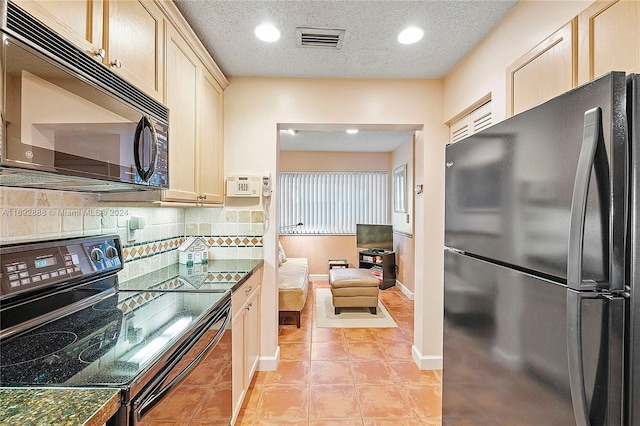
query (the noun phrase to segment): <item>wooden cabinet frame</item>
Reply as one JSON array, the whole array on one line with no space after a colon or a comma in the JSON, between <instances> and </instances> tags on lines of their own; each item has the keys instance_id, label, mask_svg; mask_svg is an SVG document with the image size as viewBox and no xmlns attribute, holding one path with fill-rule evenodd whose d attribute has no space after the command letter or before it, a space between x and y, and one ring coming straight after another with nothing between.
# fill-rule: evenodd
<instances>
[{"instance_id":1,"label":"wooden cabinet frame","mask_svg":"<svg viewBox=\"0 0 640 426\"><path fill-rule=\"evenodd\" d=\"M640 3L636 0L605 0L595 2L578 15L579 43L579 55L578 84L585 83L608 71L624 71L630 73L640 73ZM611 16L615 16L617 20L609 22L606 33L609 37L617 38L616 42L611 43L609 39L601 41L607 45L606 49L597 49L598 27L599 20L605 20ZM601 53L609 55L601 60L608 65L606 69L595 70ZM628 20L625 24L620 19Z\"/></svg>"},{"instance_id":2,"label":"wooden cabinet frame","mask_svg":"<svg viewBox=\"0 0 640 426\"><path fill-rule=\"evenodd\" d=\"M553 49L564 43L564 49L563 56L569 56L566 59L570 60L571 88L577 86L578 76L577 47L577 18L573 19L528 52L506 69L507 80L506 91L506 116L511 117L516 109L515 90L516 74ZM562 92L554 94L554 96L559 94Z\"/></svg>"}]
</instances>

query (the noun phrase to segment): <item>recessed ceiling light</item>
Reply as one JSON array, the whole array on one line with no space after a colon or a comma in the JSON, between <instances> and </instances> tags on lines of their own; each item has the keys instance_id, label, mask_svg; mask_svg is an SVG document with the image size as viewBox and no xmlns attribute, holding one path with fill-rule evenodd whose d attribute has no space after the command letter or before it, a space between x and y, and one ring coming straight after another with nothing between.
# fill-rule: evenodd
<instances>
[{"instance_id":1,"label":"recessed ceiling light","mask_svg":"<svg viewBox=\"0 0 640 426\"><path fill-rule=\"evenodd\" d=\"M398 41L403 44L412 44L418 42L423 36L423 30L419 28L415 27L409 27L399 33L398 37Z\"/></svg>"},{"instance_id":2,"label":"recessed ceiling light","mask_svg":"<svg viewBox=\"0 0 640 426\"><path fill-rule=\"evenodd\" d=\"M280 32L277 28L270 24L263 24L256 27L254 32L256 36L261 40L267 42L273 42L277 41L280 37Z\"/></svg>"},{"instance_id":3,"label":"recessed ceiling light","mask_svg":"<svg viewBox=\"0 0 640 426\"><path fill-rule=\"evenodd\" d=\"M358 133L358 129L349 129L345 131L347 132L345 133L352 134L356 134Z\"/></svg>"}]
</instances>

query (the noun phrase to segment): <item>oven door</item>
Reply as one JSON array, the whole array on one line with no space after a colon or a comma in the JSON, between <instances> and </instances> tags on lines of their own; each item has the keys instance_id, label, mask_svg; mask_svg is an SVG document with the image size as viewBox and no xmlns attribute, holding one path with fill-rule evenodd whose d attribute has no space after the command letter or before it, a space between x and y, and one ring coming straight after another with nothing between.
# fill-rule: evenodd
<instances>
[{"instance_id":1,"label":"oven door","mask_svg":"<svg viewBox=\"0 0 640 426\"><path fill-rule=\"evenodd\" d=\"M229 325L231 317L231 300L215 311L207 322L195 332L193 337L186 342L171 356L166 365L131 402L130 417L130 424L152 424L157 421L184 420L172 418L181 415L171 401L172 397L176 398L185 393L184 387L188 387L191 381L197 383L205 378L207 382L199 385L206 385L208 392L212 390L218 393L216 399L221 404L218 414L221 421L230 421L232 414L231 387L231 331Z\"/></svg>"}]
</instances>

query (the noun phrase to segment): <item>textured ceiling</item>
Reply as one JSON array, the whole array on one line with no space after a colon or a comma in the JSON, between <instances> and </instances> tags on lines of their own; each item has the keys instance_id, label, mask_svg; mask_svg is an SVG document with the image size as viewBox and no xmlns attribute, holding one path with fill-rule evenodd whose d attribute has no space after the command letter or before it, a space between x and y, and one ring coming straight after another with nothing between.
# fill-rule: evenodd
<instances>
[{"instance_id":1,"label":"textured ceiling","mask_svg":"<svg viewBox=\"0 0 640 426\"><path fill-rule=\"evenodd\" d=\"M448 0L418 1L393 0L379 1L357 0L173 0L226 77L243 76L354 78L442 78L496 25L518 0L476 0L470 1ZM327 131L302 132L295 136L281 135L281 150L344 151L392 151L407 138L406 129L380 132L364 131L357 135L345 135L344 131ZM296 47L296 27L334 28L346 30L340 50ZM261 23L271 23L281 30L281 39L273 43L262 42L254 36L254 28ZM397 40L398 32L410 25L424 29L424 38L414 45L402 45Z\"/></svg>"},{"instance_id":2,"label":"textured ceiling","mask_svg":"<svg viewBox=\"0 0 640 426\"><path fill-rule=\"evenodd\" d=\"M406 1L402 0L368 1L333 0L329 1L287 0L173 0L226 76L267 76L349 78L442 78L492 29L517 2L513 0L483 1ZM296 47L296 27L337 28L346 30L341 50ZM255 26L267 21L280 29L282 36L276 43L266 43L259 40L253 34ZM422 40L413 45L401 45L397 40L398 32L410 25L422 28L425 34Z\"/></svg>"}]
</instances>

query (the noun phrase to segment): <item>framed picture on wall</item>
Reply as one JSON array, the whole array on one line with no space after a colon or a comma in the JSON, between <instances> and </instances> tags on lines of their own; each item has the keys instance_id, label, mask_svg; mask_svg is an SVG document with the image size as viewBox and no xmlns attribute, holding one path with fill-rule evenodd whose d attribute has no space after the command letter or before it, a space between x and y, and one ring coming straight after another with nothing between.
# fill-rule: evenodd
<instances>
[{"instance_id":1,"label":"framed picture on wall","mask_svg":"<svg viewBox=\"0 0 640 426\"><path fill-rule=\"evenodd\" d=\"M395 168L393 172L393 200L394 212L407 213L406 185L406 179L407 165L405 164Z\"/></svg>"}]
</instances>

